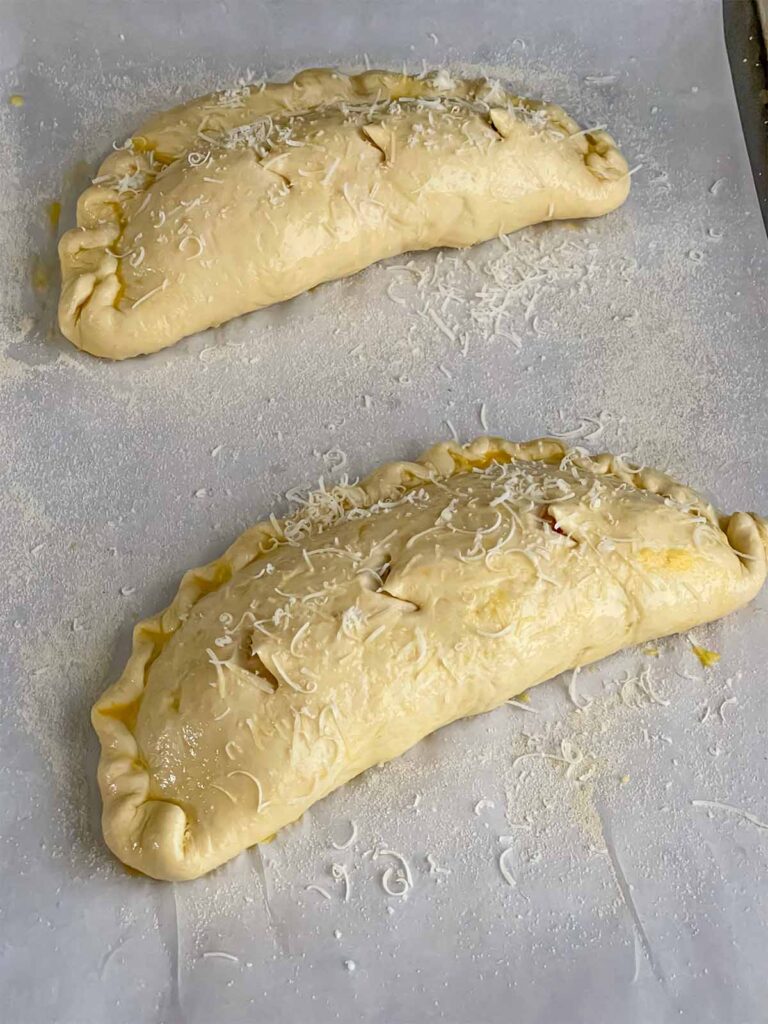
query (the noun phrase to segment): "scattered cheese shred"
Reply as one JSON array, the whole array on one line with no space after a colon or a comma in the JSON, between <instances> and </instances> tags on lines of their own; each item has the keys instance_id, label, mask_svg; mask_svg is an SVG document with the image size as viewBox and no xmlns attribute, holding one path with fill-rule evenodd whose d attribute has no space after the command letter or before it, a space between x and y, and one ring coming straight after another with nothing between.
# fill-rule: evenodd
<instances>
[{"instance_id":1,"label":"scattered cheese shred","mask_svg":"<svg viewBox=\"0 0 768 1024\"><path fill-rule=\"evenodd\" d=\"M568 694L572 702L578 711L589 706L593 701L587 698L579 699L577 695L576 684L581 669L578 665L572 672L568 685Z\"/></svg>"},{"instance_id":2,"label":"scattered cheese shred","mask_svg":"<svg viewBox=\"0 0 768 1024\"><path fill-rule=\"evenodd\" d=\"M527 705L519 699L511 698L504 703L518 708L529 713L538 714L539 712L538 710Z\"/></svg>"},{"instance_id":3,"label":"scattered cheese shred","mask_svg":"<svg viewBox=\"0 0 768 1024\"><path fill-rule=\"evenodd\" d=\"M451 870L446 868L440 867L432 854L427 854L425 858L429 868L429 872L431 876L447 875L451 874Z\"/></svg>"},{"instance_id":4,"label":"scattered cheese shred","mask_svg":"<svg viewBox=\"0 0 768 1024\"><path fill-rule=\"evenodd\" d=\"M517 882L515 878L512 874L506 863L508 858L513 852L512 847L506 847L499 856L498 861L499 870L507 884L513 888L517 887Z\"/></svg>"},{"instance_id":5,"label":"scattered cheese shred","mask_svg":"<svg viewBox=\"0 0 768 1024\"><path fill-rule=\"evenodd\" d=\"M733 704L737 704L737 698L734 696L732 696L727 698L722 701L718 710L718 714L722 722L726 721L724 712L726 707Z\"/></svg>"},{"instance_id":6,"label":"scattered cheese shred","mask_svg":"<svg viewBox=\"0 0 768 1024\"><path fill-rule=\"evenodd\" d=\"M297 644L303 637L310 628L310 622L305 622L297 631L292 639L290 646L289 651L292 656L297 657L298 653L296 649Z\"/></svg>"},{"instance_id":7,"label":"scattered cheese shred","mask_svg":"<svg viewBox=\"0 0 768 1024\"><path fill-rule=\"evenodd\" d=\"M768 823L762 821L752 814L742 809L727 803L717 801L697 800L691 800L691 806L702 807L729 812L753 824L758 828L768 830Z\"/></svg>"},{"instance_id":8,"label":"scattered cheese shred","mask_svg":"<svg viewBox=\"0 0 768 1024\"><path fill-rule=\"evenodd\" d=\"M331 869L332 877L337 881L343 881L344 887L343 902L349 902L351 890L351 885L346 865L338 863L334 863Z\"/></svg>"},{"instance_id":9,"label":"scattered cheese shred","mask_svg":"<svg viewBox=\"0 0 768 1024\"><path fill-rule=\"evenodd\" d=\"M224 795L234 804L238 803L230 792L224 788L216 784L212 784L211 788L212 788L220 792Z\"/></svg>"},{"instance_id":10,"label":"scattered cheese shred","mask_svg":"<svg viewBox=\"0 0 768 1024\"><path fill-rule=\"evenodd\" d=\"M413 880L409 865L406 859L396 851L385 848L380 848L373 853L374 860L381 856L391 856L399 862L399 868L388 867L381 876L381 883L384 890L389 896L404 898L413 887Z\"/></svg>"},{"instance_id":11,"label":"scattered cheese shred","mask_svg":"<svg viewBox=\"0 0 768 1024\"><path fill-rule=\"evenodd\" d=\"M166 277L161 284L143 295L132 303L131 309L135 309L158 293L165 290L168 286L168 281Z\"/></svg>"},{"instance_id":12,"label":"scattered cheese shred","mask_svg":"<svg viewBox=\"0 0 768 1024\"><path fill-rule=\"evenodd\" d=\"M256 813L258 814L269 805L270 801L263 801L263 791L262 786L259 780L255 775L248 771L243 769L236 769L227 773L227 777L231 778L239 775L244 776L252 781L257 788L258 796L258 803Z\"/></svg>"},{"instance_id":13,"label":"scattered cheese shred","mask_svg":"<svg viewBox=\"0 0 768 1024\"><path fill-rule=\"evenodd\" d=\"M311 891L316 892L320 895L326 900L331 901L331 896L329 892L321 886L314 884L310 884L305 886L305 891Z\"/></svg>"},{"instance_id":14,"label":"scattered cheese shred","mask_svg":"<svg viewBox=\"0 0 768 1024\"><path fill-rule=\"evenodd\" d=\"M331 846L336 850L344 850L350 847L357 837L358 831L356 823L354 821L350 821L351 829L351 835L344 843L338 844L332 841Z\"/></svg>"}]
</instances>

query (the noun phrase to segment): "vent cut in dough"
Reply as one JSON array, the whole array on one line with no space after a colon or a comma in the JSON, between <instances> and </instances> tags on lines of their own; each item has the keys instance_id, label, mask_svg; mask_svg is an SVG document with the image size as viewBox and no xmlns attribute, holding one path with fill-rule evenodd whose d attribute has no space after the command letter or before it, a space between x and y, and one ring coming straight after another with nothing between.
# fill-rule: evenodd
<instances>
[{"instance_id":1,"label":"vent cut in dough","mask_svg":"<svg viewBox=\"0 0 768 1024\"><path fill-rule=\"evenodd\" d=\"M594 216L613 210L625 200L631 183L626 163L605 131L584 132L560 107L519 98L484 80L453 80L443 71L421 79L376 70L351 77L325 69L304 71L287 84L254 85L201 98L153 118L104 161L93 184L79 199L76 227L59 242L63 282L59 311L61 331L80 349L115 360L159 350L192 333L293 296L320 283L354 273L384 257L437 246L462 247L545 220Z\"/></svg>"},{"instance_id":2,"label":"vent cut in dough","mask_svg":"<svg viewBox=\"0 0 768 1024\"><path fill-rule=\"evenodd\" d=\"M488 711L536 683L619 650L720 617L747 603L765 582L768 530L762 519L743 513L720 517L699 495L655 470L631 468L614 455L584 456L547 439L518 444L485 436L467 446L440 443L418 461L387 464L361 484L311 494L297 515L252 526L215 562L186 574L169 609L135 627L133 653L121 678L96 702L92 719L103 746L99 770L105 840L123 862L156 878L178 880L198 877L300 817L312 804L367 768L398 756L431 732L459 718Z\"/></svg>"}]
</instances>

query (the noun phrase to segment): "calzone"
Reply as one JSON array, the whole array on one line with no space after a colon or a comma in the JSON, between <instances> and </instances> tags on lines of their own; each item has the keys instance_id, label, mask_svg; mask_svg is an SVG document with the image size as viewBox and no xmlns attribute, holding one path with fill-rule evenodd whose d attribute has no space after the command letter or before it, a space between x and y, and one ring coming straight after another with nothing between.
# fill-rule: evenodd
<instances>
[{"instance_id":1,"label":"calzone","mask_svg":"<svg viewBox=\"0 0 768 1024\"><path fill-rule=\"evenodd\" d=\"M135 628L133 652L121 678L95 703L92 720L103 746L99 768L105 841L125 863L155 878L181 880L201 875L300 817L316 801L371 766L395 758L425 736L456 719L488 711L532 685L626 647L689 628L729 613L753 599L766 578L767 524L745 512L722 517L696 493L654 469L634 467L609 454L589 457L548 438L521 444L484 436L466 446L440 443L417 461L385 464L360 485L340 486L309 494L298 511L281 522L274 517L249 529L215 562L186 574L170 607Z\"/></svg>"},{"instance_id":2,"label":"calzone","mask_svg":"<svg viewBox=\"0 0 768 1024\"><path fill-rule=\"evenodd\" d=\"M152 118L106 159L78 203L77 226L60 241L62 280L59 316L62 333L78 347L99 356L120 359L159 350L192 333L293 296L320 283L354 273L386 256L438 246L462 247L545 220L602 215L623 203L631 184L627 166L606 131L584 131L558 106L522 99L485 80L453 80L444 71L420 78L375 70L354 77L325 69L304 71L287 84L254 85L203 97Z\"/></svg>"}]
</instances>

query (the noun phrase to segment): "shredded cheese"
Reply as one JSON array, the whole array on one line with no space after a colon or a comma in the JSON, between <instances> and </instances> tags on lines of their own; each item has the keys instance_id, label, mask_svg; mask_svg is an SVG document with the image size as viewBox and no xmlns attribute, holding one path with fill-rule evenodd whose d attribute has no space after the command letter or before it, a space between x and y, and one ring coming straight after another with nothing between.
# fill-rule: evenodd
<instances>
[{"instance_id":1,"label":"shredded cheese","mask_svg":"<svg viewBox=\"0 0 768 1024\"><path fill-rule=\"evenodd\" d=\"M724 713L727 706L737 704L737 698L734 696L732 696L727 698L722 701L718 710L718 713L721 720L724 723L725 719Z\"/></svg>"},{"instance_id":2,"label":"shredded cheese","mask_svg":"<svg viewBox=\"0 0 768 1024\"><path fill-rule=\"evenodd\" d=\"M261 813L264 809L270 805L270 801L263 801L263 791L262 786L259 780L255 775L248 771L243 769L236 769L227 773L227 777L230 778L237 776L244 776L250 780L256 786L258 794L258 802L256 810L257 814Z\"/></svg>"},{"instance_id":3,"label":"shredded cheese","mask_svg":"<svg viewBox=\"0 0 768 1024\"><path fill-rule=\"evenodd\" d=\"M135 309L158 293L164 291L168 286L168 280L166 277L160 285L146 293L131 304L131 309Z\"/></svg>"},{"instance_id":4,"label":"shredded cheese","mask_svg":"<svg viewBox=\"0 0 768 1024\"><path fill-rule=\"evenodd\" d=\"M310 628L310 622L305 622L296 632L290 643L289 651L292 656L298 657L296 646L301 640Z\"/></svg>"},{"instance_id":5,"label":"shredded cheese","mask_svg":"<svg viewBox=\"0 0 768 1024\"><path fill-rule=\"evenodd\" d=\"M406 859L396 851L385 848L378 848L373 854L374 861L381 856L391 856L399 862L399 868L388 867L381 876L381 883L384 890L389 896L404 898L413 887L413 880L409 865ZM393 889L393 883L397 887Z\"/></svg>"},{"instance_id":6,"label":"shredded cheese","mask_svg":"<svg viewBox=\"0 0 768 1024\"><path fill-rule=\"evenodd\" d=\"M730 804L718 801L696 800L691 801L692 806L701 807L706 807L712 809L725 811L733 814L753 824L758 828L768 830L768 823L762 821L753 814Z\"/></svg>"},{"instance_id":7,"label":"shredded cheese","mask_svg":"<svg viewBox=\"0 0 768 1024\"><path fill-rule=\"evenodd\" d=\"M432 854L427 854L425 858L429 868L429 872L431 876L447 875L451 874L451 870L446 868L440 867Z\"/></svg>"},{"instance_id":8,"label":"shredded cheese","mask_svg":"<svg viewBox=\"0 0 768 1024\"><path fill-rule=\"evenodd\" d=\"M507 884L513 888L517 887L517 882L507 865L507 859L511 856L513 851L512 847L506 847L500 854L498 860L498 866L501 874Z\"/></svg>"},{"instance_id":9,"label":"shredded cheese","mask_svg":"<svg viewBox=\"0 0 768 1024\"><path fill-rule=\"evenodd\" d=\"M508 699L505 703L513 706L530 713L537 714L540 712L536 709L527 705L520 700L512 698L513 699Z\"/></svg>"},{"instance_id":10,"label":"shredded cheese","mask_svg":"<svg viewBox=\"0 0 768 1024\"><path fill-rule=\"evenodd\" d=\"M324 888L316 884L310 884L305 886L305 891L309 891L316 892L326 900L331 901L331 894Z\"/></svg>"},{"instance_id":11,"label":"shredded cheese","mask_svg":"<svg viewBox=\"0 0 768 1024\"><path fill-rule=\"evenodd\" d=\"M357 825L354 821L350 821L351 829L351 834L347 840L344 843L338 844L332 841L331 846L336 850L344 850L350 847L354 842L357 837L358 830Z\"/></svg>"},{"instance_id":12,"label":"shredded cheese","mask_svg":"<svg viewBox=\"0 0 768 1024\"><path fill-rule=\"evenodd\" d=\"M334 880L344 882L343 902L349 902L351 890L351 884L347 868L344 864L338 863L333 863L331 870Z\"/></svg>"}]
</instances>

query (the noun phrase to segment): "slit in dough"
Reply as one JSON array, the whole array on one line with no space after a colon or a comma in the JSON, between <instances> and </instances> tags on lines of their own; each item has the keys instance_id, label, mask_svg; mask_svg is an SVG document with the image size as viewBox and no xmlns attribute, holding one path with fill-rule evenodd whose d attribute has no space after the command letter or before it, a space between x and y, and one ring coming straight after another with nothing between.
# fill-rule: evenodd
<instances>
[{"instance_id":1,"label":"slit in dough","mask_svg":"<svg viewBox=\"0 0 768 1024\"><path fill-rule=\"evenodd\" d=\"M743 513L721 516L695 492L651 468L633 469L616 456L576 453L550 438L520 444L483 436L466 446L440 443L416 461L385 464L361 484L316 494L294 517L257 524L245 532L217 561L186 574L170 607L135 628L133 652L121 677L96 703L91 717L103 747L98 771L106 843L126 864L156 878L180 880L202 875L301 816L312 804L369 767L398 756L426 735L457 719L488 711L539 682L617 651L718 618L750 602L765 581L768 528L760 517Z\"/></svg>"}]
</instances>

